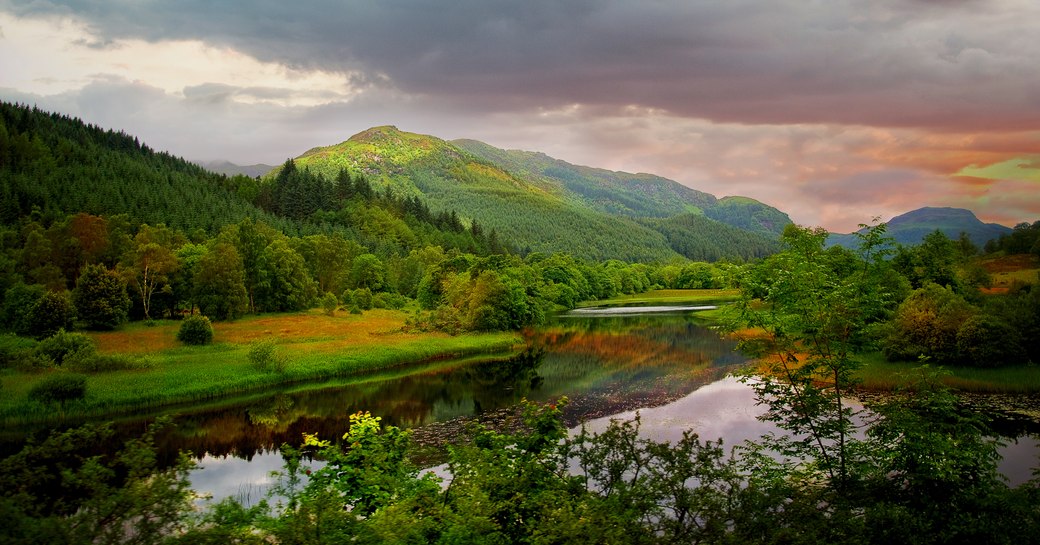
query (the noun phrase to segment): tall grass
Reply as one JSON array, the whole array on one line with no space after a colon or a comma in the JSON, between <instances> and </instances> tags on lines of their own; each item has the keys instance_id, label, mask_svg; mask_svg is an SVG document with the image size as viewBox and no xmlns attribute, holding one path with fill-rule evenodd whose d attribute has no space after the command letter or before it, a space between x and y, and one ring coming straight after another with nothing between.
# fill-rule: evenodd
<instances>
[{"instance_id":1,"label":"tall grass","mask_svg":"<svg viewBox=\"0 0 1040 545\"><path fill-rule=\"evenodd\" d=\"M956 366L943 366L945 373L941 380L944 384L956 390L974 393L1031 393L1040 392L1040 368L1035 365L1015 365L1006 367L988 369ZM878 352L863 355L864 366L857 372L857 376L862 382L862 387L869 390L892 390L905 386L912 381L919 364L906 362L889 362Z\"/></svg>"}]
</instances>

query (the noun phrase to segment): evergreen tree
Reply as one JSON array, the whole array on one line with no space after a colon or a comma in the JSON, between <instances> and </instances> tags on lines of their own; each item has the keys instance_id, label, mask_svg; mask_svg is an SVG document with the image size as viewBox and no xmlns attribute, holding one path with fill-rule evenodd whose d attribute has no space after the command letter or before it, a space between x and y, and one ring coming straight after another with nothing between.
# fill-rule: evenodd
<instances>
[{"instance_id":1,"label":"evergreen tree","mask_svg":"<svg viewBox=\"0 0 1040 545\"><path fill-rule=\"evenodd\" d=\"M125 282L117 273L106 268L102 264L85 265L72 296L78 317L91 329L113 329L127 319L131 301L127 294Z\"/></svg>"}]
</instances>

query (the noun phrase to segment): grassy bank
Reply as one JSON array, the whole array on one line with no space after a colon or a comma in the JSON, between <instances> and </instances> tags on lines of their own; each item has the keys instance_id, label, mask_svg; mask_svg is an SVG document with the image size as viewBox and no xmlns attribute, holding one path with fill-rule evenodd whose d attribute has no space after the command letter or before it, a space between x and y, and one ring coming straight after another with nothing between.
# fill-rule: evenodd
<instances>
[{"instance_id":1,"label":"grassy bank","mask_svg":"<svg viewBox=\"0 0 1040 545\"><path fill-rule=\"evenodd\" d=\"M739 290L731 289L668 289L664 290L655 290L638 294L624 295L609 299L590 301L579 303L578 307L634 305L667 304L696 303L703 303L735 300L739 295Z\"/></svg>"},{"instance_id":2,"label":"grassy bank","mask_svg":"<svg viewBox=\"0 0 1040 545\"><path fill-rule=\"evenodd\" d=\"M942 382L955 390L972 393L1033 393L1040 392L1040 367L1033 365L1015 365L1006 367L988 369L956 366L943 366ZM865 390L890 391L905 385L919 375L915 370L920 367L917 363L899 362L889 362L879 353L875 352L860 356L865 365L856 373Z\"/></svg>"},{"instance_id":3,"label":"grassy bank","mask_svg":"<svg viewBox=\"0 0 1040 545\"><path fill-rule=\"evenodd\" d=\"M187 403L205 402L287 384L362 374L420 362L479 354L500 353L515 348L521 339L514 333L492 333L451 336L439 333L404 332L405 312L375 309L362 315L339 314L331 317L315 312L250 317L214 326L214 344L198 347L183 346L175 340L179 322L135 323L116 331L93 334L101 353L134 355L144 364L143 368L89 374L86 399L59 405L29 401L29 390L57 370L33 374L15 373L4 375L0 404L0 422L6 424L50 421L66 417L97 417ZM276 339L278 352L287 360L281 371L259 369L247 359L250 342L266 338Z\"/></svg>"}]
</instances>

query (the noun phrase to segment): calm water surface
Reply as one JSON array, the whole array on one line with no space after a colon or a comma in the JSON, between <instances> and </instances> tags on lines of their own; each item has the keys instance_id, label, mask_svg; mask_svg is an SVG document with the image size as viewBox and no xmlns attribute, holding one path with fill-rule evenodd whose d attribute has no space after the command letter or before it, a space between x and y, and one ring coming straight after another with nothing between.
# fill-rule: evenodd
<instances>
[{"instance_id":1,"label":"calm water surface","mask_svg":"<svg viewBox=\"0 0 1040 545\"><path fill-rule=\"evenodd\" d=\"M366 409L390 424L416 429L418 435L454 422L470 420L516 406L523 398L545 402L567 396L570 401L564 416L571 427L584 423L594 430L605 428L611 418L631 418L639 411L642 434L657 440L675 440L690 428L706 439L722 438L729 447L756 438L776 428L757 419L763 408L756 405L752 389L727 374L747 360L732 343L705 326L692 308L656 308L651 314L629 309L600 312L582 311L559 317L554 323L528 333L531 350L510 360L463 363L435 368L425 372L355 385L317 389L268 397L230 410L181 417L191 423L181 448L204 454L192 479L196 490L210 492L214 497L235 496L250 502L261 498L273 481L270 472L280 469L282 460L276 449L282 442L299 443L303 431L334 439L346 431L347 414ZM1001 469L1013 485L1029 479L1040 449L1036 436L1025 435L1003 447Z\"/></svg>"}]
</instances>

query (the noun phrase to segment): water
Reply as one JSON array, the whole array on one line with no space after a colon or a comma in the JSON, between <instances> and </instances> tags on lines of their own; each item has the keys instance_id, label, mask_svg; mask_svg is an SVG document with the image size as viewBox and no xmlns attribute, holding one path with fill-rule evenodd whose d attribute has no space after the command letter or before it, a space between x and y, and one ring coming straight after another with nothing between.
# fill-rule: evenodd
<instances>
[{"instance_id":1,"label":"water","mask_svg":"<svg viewBox=\"0 0 1040 545\"><path fill-rule=\"evenodd\" d=\"M657 308L654 313L627 307L623 313L581 312L560 316L554 323L526 333L531 349L517 357L434 363L422 368L392 371L360 382L356 379L293 386L212 409L174 410L176 429L160 437L161 456L171 462L179 451L190 451L198 459L200 468L191 474L193 488L216 499L232 496L251 504L263 497L273 482L270 472L281 469L280 444L300 444L304 432L336 440L347 431L348 415L363 410L382 417L385 423L416 430L416 435L428 439L448 438L467 420L510 412L521 400L550 401L566 395L570 400L564 413L567 424L573 427L584 422L594 430L604 428L610 418L630 418L639 410L642 433L656 440L675 440L689 428L705 439L721 438L731 447L775 429L755 418L760 414L752 389L726 374L747 361L731 341L710 330L691 308ZM1036 436L1024 436L1003 448L1002 470L1013 485L1028 480L1040 449ZM141 434L150 419L131 419L116 425L127 437Z\"/></svg>"}]
</instances>

